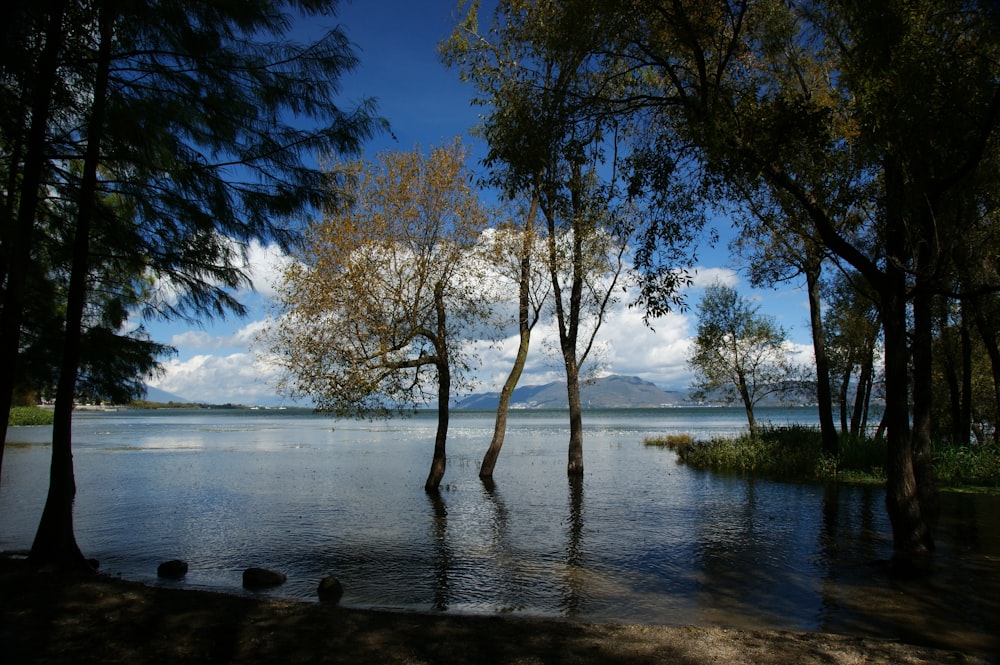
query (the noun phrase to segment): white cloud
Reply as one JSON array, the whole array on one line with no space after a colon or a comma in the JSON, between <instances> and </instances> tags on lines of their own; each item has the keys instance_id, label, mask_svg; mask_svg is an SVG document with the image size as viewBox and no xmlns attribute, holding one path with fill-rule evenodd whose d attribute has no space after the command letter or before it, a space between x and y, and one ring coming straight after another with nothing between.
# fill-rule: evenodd
<instances>
[{"instance_id":1,"label":"white cloud","mask_svg":"<svg viewBox=\"0 0 1000 665\"><path fill-rule=\"evenodd\" d=\"M692 283L691 288L697 289L704 288L715 283L720 283L725 286L736 287L739 283L739 277L735 270L728 268L721 267L715 268L710 268L699 266L691 270Z\"/></svg>"},{"instance_id":2,"label":"white cloud","mask_svg":"<svg viewBox=\"0 0 1000 665\"><path fill-rule=\"evenodd\" d=\"M170 345L179 348L185 348L194 350L203 349L214 349L218 348L217 342L219 338L213 336L202 330L188 330L173 335L170 340Z\"/></svg>"},{"instance_id":3,"label":"white cloud","mask_svg":"<svg viewBox=\"0 0 1000 665\"><path fill-rule=\"evenodd\" d=\"M197 355L185 360L172 360L164 363L165 375L149 382L150 385L195 402L216 403L275 404L274 383L277 374L274 368L259 360L251 352L226 355Z\"/></svg>"},{"instance_id":4,"label":"white cloud","mask_svg":"<svg viewBox=\"0 0 1000 665\"><path fill-rule=\"evenodd\" d=\"M175 334L171 338L169 344L182 351L217 351L225 349L247 349L254 344L257 336L267 324L267 320L254 320L232 333L223 335L212 335L203 330L189 330Z\"/></svg>"},{"instance_id":5,"label":"white cloud","mask_svg":"<svg viewBox=\"0 0 1000 665\"><path fill-rule=\"evenodd\" d=\"M279 283L284 272L292 259L276 245L272 244L265 246L254 239L247 248L245 268L249 275L255 291L269 298L276 296L276 287Z\"/></svg>"}]
</instances>

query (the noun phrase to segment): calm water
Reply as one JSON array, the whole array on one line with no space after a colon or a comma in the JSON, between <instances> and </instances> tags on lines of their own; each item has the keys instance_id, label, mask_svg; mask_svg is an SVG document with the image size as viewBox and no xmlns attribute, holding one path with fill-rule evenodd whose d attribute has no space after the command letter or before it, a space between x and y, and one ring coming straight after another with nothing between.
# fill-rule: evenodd
<instances>
[{"instance_id":1,"label":"calm water","mask_svg":"<svg viewBox=\"0 0 1000 665\"><path fill-rule=\"evenodd\" d=\"M86 556L100 559L102 571L141 582L241 592L241 571L250 565L286 571L289 582L265 595L314 600L317 580L332 573L344 584L343 606L555 617L591 621L726 625L849 632L989 650L998 649L994 631L1000 617L1000 496L947 494L939 533L938 572L927 582L889 582L875 562L891 556L889 529L881 489L782 483L696 471L678 465L673 452L642 446L645 435L684 431L702 436L738 432L745 424L740 409L676 409L592 412L585 415L585 477L569 484L565 472L568 430L563 412L514 411L492 490L478 480L478 468L491 434L492 414L455 412L450 430L448 467L439 502L422 491L433 445L434 415L385 422L339 421L304 413L265 411L138 411L75 415L74 446L77 478L76 537ZM49 454L46 428L13 428L0 487L0 550L29 549L45 495ZM156 580L156 564L173 557L188 560L191 572L180 583ZM815 423L815 413L802 409L763 409L760 416L775 423Z\"/></svg>"}]
</instances>

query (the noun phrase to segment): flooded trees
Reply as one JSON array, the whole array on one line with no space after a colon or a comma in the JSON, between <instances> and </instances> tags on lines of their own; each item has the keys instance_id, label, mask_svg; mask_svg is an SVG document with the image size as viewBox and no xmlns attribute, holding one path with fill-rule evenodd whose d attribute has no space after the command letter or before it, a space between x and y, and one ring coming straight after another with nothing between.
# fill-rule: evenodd
<instances>
[{"instance_id":1,"label":"flooded trees","mask_svg":"<svg viewBox=\"0 0 1000 665\"><path fill-rule=\"evenodd\" d=\"M594 345L601 322L614 300L626 273L626 256L634 206L620 192L618 148L624 145L613 124L580 103L586 92L601 83L590 76L586 44L573 41L548 42L560 35L549 31L549 19L561 12L547 3L537 6L514 2L500 2L487 34L479 31L479 5L473 1L465 18L442 48L447 61L460 69L462 77L475 85L483 97L479 101L488 108L480 130L490 147L485 163L491 170L493 184L509 196L527 196L536 201L545 233L545 265L551 286L560 360L566 377L570 427L567 467L568 476L583 474L583 425L580 392L581 374Z\"/></svg>"},{"instance_id":2,"label":"flooded trees","mask_svg":"<svg viewBox=\"0 0 1000 665\"><path fill-rule=\"evenodd\" d=\"M285 373L283 388L291 395L311 398L320 410L340 416L388 415L431 402L437 404L438 420L433 459L424 489L436 491L445 472L448 417L453 382L459 380L467 360L461 348L464 330L485 320L487 303L483 301L475 243L488 222L487 213L472 189L462 146L458 143L432 149L426 157L418 152L382 152L375 161L334 164L330 170L340 200L307 229L305 244L285 273L279 292L280 310L264 341Z\"/></svg>"}]
</instances>

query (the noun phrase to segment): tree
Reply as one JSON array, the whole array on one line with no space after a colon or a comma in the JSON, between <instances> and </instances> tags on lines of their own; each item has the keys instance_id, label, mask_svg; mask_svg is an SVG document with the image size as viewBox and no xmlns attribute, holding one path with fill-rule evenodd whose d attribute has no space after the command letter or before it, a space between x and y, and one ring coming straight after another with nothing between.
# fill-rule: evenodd
<instances>
[{"instance_id":1,"label":"tree","mask_svg":"<svg viewBox=\"0 0 1000 665\"><path fill-rule=\"evenodd\" d=\"M14 275L33 260L39 203L48 199L60 206L53 235L67 240L66 263L56 268L67 276L53 439L53 461L49 495L32 551L32 558L76 565L83 561L72 530L72 504L75 493L71 449L71 413L81 365L96 376L84 363L85 333L99 308L107 309L107 322L122 321L120 306L135 306L127 294L137 278L160 282L173 298L146 300L139 315L196 316L243 312L229 289L248 283L242 259L244 243L254 239L288 244L295 235L294 220L302 210L324 203L323 174L303 160L304 150L357 151L361 140L381 126L366 103L355 113L344 112L335 102L338 78L356 62L342 33L335 30L307 46L286 39L291 23L283 8L290 5L308 15L333 10L334 3L320 0L290 3L278 1L236 6L183 1L169 6L106 1L88 3L54 2L26 8L13 28L31 49L20 65L4 68L4 103L22 113L4 126L4 144L16 148L5 154L7 182L19 184L6 192L10 222L2 235L6 274L0 353L5 367L15 367L23 326L25 287ZM110 259L94 250L111 248L138 261L113 286L119 296L97 294L87 280L94 274L112 275ZM9 385L0 385L0 400L9 399Z\"/></svg>"},{"instance_id":2,"label":"tree","mask_svg":"<svg viewBox=\"0 0 1000 665\"><path fill-rule=\"evenodd\" d=\"M697 391L702 394L719 391L731 401L739 398L745 409L751 436L757 435L757 425L753 409L763 399L772 395L781 395L800 388L797 370L789 360L785 345L785 332L769 317L759 314L759 307L753 305L734 288L716 283L707 287L698 308L698 327L689 364L698 377Z\"/></svg>"},{"instance_id":3,"label":"tree","mask_svg":"<svg viewBox=\"0 0 1000 665\"><path fill-rule=\"evenodd\" d=\"M437 402L438 420L433 459L424 489L436 493L445 471L448 416L453 384L459 382L467 363L460 347L468 327L485 319L488 313L482 301L475 244L489 217L471 187L463 150L458 141L449 146L432 149L426 157L417 152L381 154L371 164L359 161L335 166L332 174L340 184L341 201L309 227L304 249L286 272L280 292L280 313L265 340L286 375L283 389L293 396L312 398L319 409L340 416L386 415L429 402Z\"/></svg>"}]
</instances>

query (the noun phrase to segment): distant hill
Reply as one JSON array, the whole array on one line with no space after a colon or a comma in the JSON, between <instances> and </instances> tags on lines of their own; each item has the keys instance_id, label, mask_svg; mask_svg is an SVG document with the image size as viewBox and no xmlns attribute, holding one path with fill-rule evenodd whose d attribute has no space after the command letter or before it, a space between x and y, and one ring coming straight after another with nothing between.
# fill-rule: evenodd
<instances>
[{"instance_id":1,"label":"distant hill","mask_svg":"<svg viewBox=\"0 0 1000 665\"><path fill-rule=\"evenodd\" d=\"M171 402L178 403L188 403L191 401L184 398L160 389L147 385L146 388L146 394L143 399L150 402L154 402L166 404Z\"/></svg>"},{"instance_id":2,"label":"distant hill","mask_svg":"<svg viewBox=\"0 0 1000 665\"><path fill-rule=\"evenodd\" d=\"M594 380L581 386L581 398L584 408L649 408L682 403L687 397L687 393L662 390L654 384L636 377L612 375ZM515 389L511 402L511 408L544 409L566 409L568 405L565 382L553 382L548 384L525 386ZM456 409L495 409L499 402L499 392L473 394L457 403Z\"/></svg>"}]
</instances>

